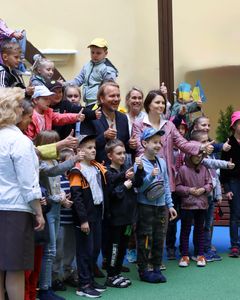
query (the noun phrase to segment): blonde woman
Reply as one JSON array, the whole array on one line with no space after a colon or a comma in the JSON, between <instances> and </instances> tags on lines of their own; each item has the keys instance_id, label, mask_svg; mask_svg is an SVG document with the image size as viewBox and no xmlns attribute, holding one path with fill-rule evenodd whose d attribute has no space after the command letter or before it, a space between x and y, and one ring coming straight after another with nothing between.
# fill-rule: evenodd
<instances>
[{"instance_id":1,"label":"blonde woman","mask_svg":"<svg viewBox=\"0 0 240 300\"><path fill-rule=\"evenodd\" d=\"M0 195L0 241L1 245L0 250L0 300L4 300L4 279L9 300L24 300L24 270L33 269L34 247L34 238L33 231L43 229L45 223L43 218L40 204L41 192L38 181L38 160L32 143L16 126L21 120L23 110L22 105L24 97L24 90L17 88L2 88L0 91Z\"/></svg>"}]
</instances>

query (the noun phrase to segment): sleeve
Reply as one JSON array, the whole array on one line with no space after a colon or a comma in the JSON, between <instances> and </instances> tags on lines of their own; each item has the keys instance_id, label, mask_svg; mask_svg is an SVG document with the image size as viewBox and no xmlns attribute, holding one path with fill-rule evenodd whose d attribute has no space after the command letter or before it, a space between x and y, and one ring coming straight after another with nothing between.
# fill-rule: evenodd
<instances>
[{"instance_id":1,"label":"sleeve","mask_svg":"<svg viewBox=\"0 0 240 300\"><path fill-rule=\"evenodd\" d=\"M53 112L52 115L52 121L53 125L60 126L68 124L72 124L77 122L78 121L77 118L78 114L74 113L66 113L60 114L62 113Z\"/></svg>"},{"instance_id":2,"label":"sleeve","mask_svg":"<svg viewBox=\"0 0 240 300\"><path fill-rule=\"evenodd\" d=\"M189 187L184 185L185 180L184 179L184 170L181 166L180 168L176 178L176 193L180 195L181 196L188 196L189 194L189 189L190 189Z\"/></svg>"},{"instance_id":3,"label":"sleeve","mask_svg":"<svg viewBox=\"0 0 240 300\"><path fill-rule=\"evenodd\" d=\"M213 153L218 153L222 151L223 147L223 143L214 143L213 145L214 149Z\"/></svg>"},{"instance_id":4,"label":"sleeve","mask_svg":"<svg viewBox=\"0 0 240 300\"><path fill-rule=\"evenodd\" d=\"M133 169L136 170L135 173L133 181L133 186L137 188L141 187L143 184L143 180L145 172L143 167L143 169L140 169L136 167L136 168Z\"/></svg>"},{"instance_id":5,"label":"sleeve","mask_svg":"<svg viewBox=\"0 0 240 300\"><path fill-rule=\"evenodd\" d=\"M140 137L143 131L142 123L136 122L134 122L132 128L132 136L133 136L137 139L137 143L136 154L137 157L142 155L144 153L144 149L140 141Z\"/></svg>"},{"instance_id":6,"label":"sleeve","mask_svg":"<svg viewBox=\"0 0 240 300\"><path fill-rule=\"evenodd\" d=\"M209 158L204 158L202 162L202 164L206 167L210 169L228 169L228 162L224 160L215 159Z\"/></svg>"},{"instance_id":7,"label":"sleeve","mask_svg":"<svg viewBox=\"0 0 240 300\"><path fill-rule=\"evenodd\" d=\"M187 113L192 113L200 111L201 109L197 104L197 102L193 101L194 102L187 103L186 108L187 106Z\"/></svg>"},{"instance_id":8,"label":"sleeve","mask_svg":"<svg viewBox=\"0 0 240 300\"><path fill-rule=\"evenodd\" d=\"M83 67L78 75L71 81L67 81L65 84L65 86L69 84L74 84L80 87L84 82L85 80L85 67Z\"/></svg>"},{"instance_id":9,"label":"sleeve","mask_svg":"<svg viewBox=\"0 0 240 300\"><path fill-rule=\"evenodd\" d=\"M5 87L10 87L10 85L8 81L8 77L6 72L3 67L0 67L0 87L4 88Z\"/></svg>"},{"instance_id":10,"label":"sleeve","mask_svg":"<svg viewBox=\"0 0 240 300\"><path fill-rule=\"evenodd\" d=\"M164 186L165 188L165 201L168 208L175 206L173 204L173 203L171 195L169 180L166 166L166 165L165 161L164 163L161 163L161 167L163 167Z\"/></svg>"},{"instance_id":11,"label":"sleeve","mask_svg":"<svg viewBox=\"0 0 240 300\"><path fill-rule=\"evenodd\" d=\"M85 114L85 120L96 120L96 115L95 111L85 107L83 111L83 114Z\"/></svg>"},{"instance_id":12,"label":"sleeve","mask_svg":"<svg viewBox=\"0 0 240 300\"><path fill-rule=\"evenodd\" d=\"M203 187L205 190L207 194L211 192L213 188L212 180L210 174L209 170L206 168L205 175L205 185Z\"/></svg>"},{"instance_id":13,"label":"sleeve","mask_svg":"<svg viewBox=\"0 0 240 300\"><path fill-rule=\"evenodd\" d=\"M7 38L11 37L15 31L15 30L10 29L6 24L4 20L0 19L0 34L6 37Z\"/></svg>"},{"instance_id":14,"label":"sleeve","mask_svg":"<svg viewBox=\"0 0 240 300\"><path fill-rule=\"evenodd\" d=\"M216 186L214 190L214 197L217 201L218 200L222 199L222 190L220 181L217 175L216 180Z\"/></svg>"},{"instance_id":15,"label":"sleeve","mask_svg":"<svg viewBox=\"0 0 240 300\"><path fill-rule=\"evenodd\" d=\"M38 151L40 152L42 160L43 159L56 159L58 155L57 150L56 143L53 143L51 144L39 146L37 146Z\"/></svg>"},{"instance_id":16,"label":"sleeve","mask_svg":"<svg viewBox=\"0 0 240 300\"><path fill-rule=\"evenodd\" d=\"M33 140L36 136L37 135L36 128L35 124L32 122L28 125L28 126L26 130L25 129L24 133L29 139Z\"/></svg>"},{"instance_id":17,"label":"sleeve","mask_svg":"<svg viewBox=\"0 0 240 300\"><path fill-rule=\"evenodd\" d=\"M11 156L15 169L18 182L21 189L21 193L25 201L28 202L32 201L36 199L40 199L42 195L41 190L39 184L39 177L36 169L37 159L32 142L26 137L22 138L19 138L15 143L12 151Z\"/></svg>"},{"instance_id":18,"label":"sleeve","mask_svg":"<svg viewBox=\"0 0 240 300\"><path fill-rule=\"evenodd\" d=\"M125 193L127 190L127 189L124 184L125 178L125 172L121 172L120 174L115 174L108 170L107 175L107 188L109 196L109 197L112 201L115 198L119 199L123 199L125 197Z\"/></svg>"},{"instance_id":19,"label":"sleeve","mask_svg":"<svg viewBox=\"0 0 240 300\"><path fill-rule=\"evenodd\" d=\"M67 160L54 166L50 165L46 162L45 161L41 161L40 166L40 172L44 174L49 177L54 177L62 174L66 171L72 169L74 166L74 162L72 159L68 159L70 160Z\"/></svg>"}]
</instances>

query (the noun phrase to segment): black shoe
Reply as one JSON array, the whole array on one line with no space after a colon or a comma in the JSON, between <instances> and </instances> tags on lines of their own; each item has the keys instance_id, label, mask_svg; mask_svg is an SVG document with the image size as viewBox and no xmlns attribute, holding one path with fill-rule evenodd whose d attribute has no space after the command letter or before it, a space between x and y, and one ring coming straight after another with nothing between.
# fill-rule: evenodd
<instances>
[{"instance_id":1,"label":"black shoe","mask_svg":"<svg viewBox=\"0 0 240 300\"><path fill-rule=\"evenodd\" d=\"M57 279L58 280L54 280L52 283L52 290L55 291L66 291L67 289L63 282L61 280Z\"/></svg>"},{"instance_id":2,"label":"black shoe","mask_svg":"<svg viewBox=\"0 0 240 300\"><path fill-rule=\"evenodd\" d=\"M168 282L167 281L166 277L162 274L162 273L160 269L155 270L153 271L156 275L157 273L158 279L159 281L157 282L162 283Z\"/></svg>"},{"instance_id":3,"label":"black shoe","mask_svg":"<svg viewBox=\"0 0 240 300\"><path fill-rule=\"evenodd\" d=\"M105 276L103 272L99 269L98 265L95 265L94 267L93 274L94 272L94 277L99 278L104 278Z\"/></svg>"},{"instance_id":4,"label":"black shoe","mask_svg":"<svg viewBox=\"0 0 240 300\"><path fill-rule=\"evenodd\" d=\"M96 291L100 292L104 292L106 289L107 288L106 285L104 285L100 284L95 281L93 281L93 284L92 282L91 287L95 289Z\"/></svg>"},{"instance_id":5,"label":"black shoe","mask_svg":"<svg viewBox=\"0 0 240 300\"><path fill-rule=\"evenodd\" d=\"M105 284L110 287L121 288L126 288L130 285L126 282L125 278L124 278L119 275L115 275L117 276L109 277L108 277Z\"/></svg>"},{"instance_id":6,"label":"black shoe","mask_svg":"<svg viewBox=\"0 0 240 300\"><path fill-rule=\"evenodd\" d=\"M101 297L101 293L99 292L89 285L89 286L79 288L76 292L77 295L79 296L83 296L91 298L97 298Z\"/></svg>"},{"instance_id":7,"label":"black shoe","mask_svg":"<svg viewBox=\"0 0 240 300\"><path fill-rule=\"evenodd\" d=\"M68 285L72 287L76 287L74 288L78 287L78 279L76 278L73 277L75 276L69 276L65 281L64 279L64 284Z\"/></svg>"}]
</instances>

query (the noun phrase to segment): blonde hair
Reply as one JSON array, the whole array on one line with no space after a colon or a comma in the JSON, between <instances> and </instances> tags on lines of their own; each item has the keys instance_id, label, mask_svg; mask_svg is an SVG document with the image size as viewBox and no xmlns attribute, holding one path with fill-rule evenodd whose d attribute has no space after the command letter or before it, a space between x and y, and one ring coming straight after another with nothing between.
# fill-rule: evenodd
<instances>
[{"instance_id":1,"label":"blonde hair","mask_svg":"<svg viewBox=\"0 0 240 300\"><path fill-rule=\"evenodd\" d=\"M39 69L41 68L48 63L52 63L54 66L54 62L48 59L43 57L40 55L34 55L33 59L34 61L34 63L31 69L34 74L39 75Z\"/></svg>"},{"instance_id":2,"label":"blonde hair","mask_svg":"<svg viewBox=\"0 0 240 300\"><path fill-rule=\"evenodd\" d=\"M23 89L16 87L12 88L0 88L0 128L3 128L9 125L14 125L17 123L17 119L18 115L17 114L17 110L19 107L19 103L23 100L25 96L25 92Z\"/></svg>"}]
</instances>

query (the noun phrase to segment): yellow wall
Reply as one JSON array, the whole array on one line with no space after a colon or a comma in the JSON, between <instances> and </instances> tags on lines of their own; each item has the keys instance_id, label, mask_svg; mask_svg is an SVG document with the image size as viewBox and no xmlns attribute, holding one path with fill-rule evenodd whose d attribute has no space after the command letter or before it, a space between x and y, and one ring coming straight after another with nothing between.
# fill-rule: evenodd
<instances>
[{"instance_id":1,"label":"yellow wall","mask_svg":"<svg viewBox=\"0 0 240 300\"><path fill-rule=\"evenodd\" d=\"M84 63L89 62L89 51L86 47L94 37L103 37L109 42L109 53L108 57L119 70L119 77L118 81L120 85L123 99L127 90L134 86L140 86L146 93L149 88L157 88L159 80L157 10L157 1L153 0L84 0L70 0L52 1L46 0L38 1L26 0L23 2L16 0L12 0L9 2L5 1L3 5L5 7L1 11L1 16L11 28L26 28L28 39L39 49L51 48L60 49L75 49L79 51L78 54L70 58L65 64L60 63L56 64L60 71L67 80L72 79L79 71Z\"/></svg>"},{"instance_id":2,"label":"yellow wall","mask_svg":"<svg viewBox=\"0 0 240 300\"><path fill-rule=\"evenodd\" d=\"M217 121L220 109L224 110L229 104L233 105L235 109L240 110L239 99L239 88L240 70L239 61L240 45L239 20L240 2L237 0L220 0L204 0L200 1L192 0L173 0L174 55L175 69L175 85L184 80L192 84L199 78L208 98L208 102L204 106L205 113L210 117L212 126L211 136L214 136Z\"/></svg>"}]
</instances>

